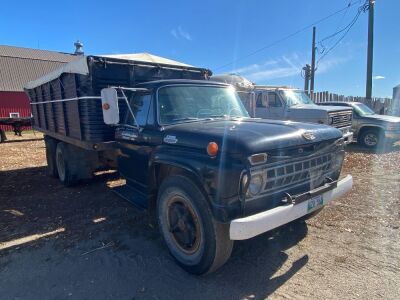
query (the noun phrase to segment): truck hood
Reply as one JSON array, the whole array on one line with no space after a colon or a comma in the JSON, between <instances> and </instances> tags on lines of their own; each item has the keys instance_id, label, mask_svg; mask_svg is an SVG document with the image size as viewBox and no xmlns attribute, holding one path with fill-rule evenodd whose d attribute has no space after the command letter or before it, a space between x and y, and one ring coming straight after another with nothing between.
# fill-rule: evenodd
<instances>
[{"instance_id":1,"label":"truck hood","mask_svg":"<svg viewBox=\"0 0 400 300\"><path fill-rule=\"evenodd\" d=\"M342 134L338 129L329 126L314 124L302 123L287 121L280 121L246 118L245 119L213 120L205 120L178 124L165 127L163 140L165 144L175 144L179 146L189 147L201 149L206 149L209 142L215 142L219 144L219 149L223 152L249 154L315 143L328 140L341 138ZM311 133L315 138L312 140L307 140L303 135L304 132Z\"/></svg>"},{"instance_id":2,"label":"truck hood","mask_svg":"<svg viewBox=\"0 0 400 300\"><path fill-rule=\"evenodd\" d=\"M352 111L352 108L336 106L327 106L311 104L303 104L301 105L297 105L290 107L290 110L294 110L299 111L297 110L302 110L307 113L318 112L323 112L323 114L333 112L337 112Z\"/></svg>"}]
</instances>

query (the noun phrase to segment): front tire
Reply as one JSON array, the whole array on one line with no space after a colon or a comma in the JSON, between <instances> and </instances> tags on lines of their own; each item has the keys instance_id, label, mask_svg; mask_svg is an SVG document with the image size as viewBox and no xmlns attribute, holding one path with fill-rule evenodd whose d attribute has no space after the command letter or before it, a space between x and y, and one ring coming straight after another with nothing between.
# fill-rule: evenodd
<instances>
[{"instance_id":1,"label":"front tire","mask_svg":"<svg viewBox=\"0 0 400 300\"><path fill-rule=\"evenodd\" d=\"M361 144L365 147L370 149L374 149L378 147L378 146L382 144L383 137L380 131L376 129L366 129L361 135L360 140Z\"/></svg>"},{"instance_id":2,"label":"front tire","mask_svg":"<svg viewBox=\"0 0 400 300\"><path fill-rule=\"evenodd\" d=\"M183 176L171 176L164 180L160 187L157 205L157 217L160 230L166 244L171 254L180 266L188 272L194 274L199 275L213 272L223 265L229 258L231 254L233 246L233 241L229 239L229 224L223 224L216 221L213 217L205 197L198 187L190 180Z\"/></svg>"}]
</instances>

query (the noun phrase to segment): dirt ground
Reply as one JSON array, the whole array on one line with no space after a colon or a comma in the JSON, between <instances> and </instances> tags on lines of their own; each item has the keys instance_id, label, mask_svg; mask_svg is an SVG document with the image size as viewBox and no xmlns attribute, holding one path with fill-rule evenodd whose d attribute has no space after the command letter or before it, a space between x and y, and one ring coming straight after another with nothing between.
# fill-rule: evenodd
<instances>
[{"instance_id":1,"label":"dirt ground","mask_svg":"<svg viewBox=\"0 0 400 300\"><path fill-rule=\"evenodd\" d=\"M169 255L156 229L151 227L146 212L139 211L113 193L109 187L119 180L115 173L101 174L92 181L73 188L65 188L56 180L46 176L44 144L39 135L25 134L22 138L8 135L9 141L0 145L0 299L263 299L269 297L275 299L297 298L336 299L350 298L373 299L377 298L400 299L400 151L378 154L368 153L354 146L348 148L343 174L353 174L355 186L349 195L329 205L318 215L304 224L291 224L249 240L235 243L232 257L224 267L214 274L198 277L189 275L180 269Z\"/></svg>"}]
</instances>

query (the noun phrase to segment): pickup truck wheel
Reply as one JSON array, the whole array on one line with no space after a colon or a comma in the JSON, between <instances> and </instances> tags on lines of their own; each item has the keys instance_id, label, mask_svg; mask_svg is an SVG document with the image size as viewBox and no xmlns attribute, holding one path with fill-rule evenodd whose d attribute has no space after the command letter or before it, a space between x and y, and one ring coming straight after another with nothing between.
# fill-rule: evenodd
<instances>
[{"instance_id":1,"label":"pickup truck wheel","mask_svg":"<svg viewBox=\"0 0 400 300\"><path fill-rule=\"evenodd\" d=\"M371 149L375 148L379 145L381 144L382 138L380 131L375 129L366 129L361 135L360 141L362 145L366 147Z\"/></svg>"},{"instance_id":2,"label":"pickup truck wheel","mask_svg":"<svg viewBox=\"0 0 400 300\"><path fill-rule=\"evenodd\" d=\"M57 140L48 137L46 138L45 139L46 155L47 165L47 174L52 177L57 178L58 178L58 174L57 167L56 158Z\"/></svg>"},{"instance_id":3,"label":"pickup truck wheel","mask_svg":"<svg viewBox=\"0 0 400 300\"><path fill-rule=\"evenodd\" d=\"M66 186L71 186L77 183L77 179L73 171L74 158L69 152L68 146L63 142L59 142L57 145L56 150L56 164L58 176L61 182Z\"/></svg>"},{"instance_id":4,"label":"pickup truck wheel","mask_svg":"<svg viewBox=\"0 0 400 300\"><path fill-rule=\"evenodd\" d=\"M233 241L229 239L229 224L223 224L215 221L205 198L197 186L190 180L183 176L173 176L164 180L160 187L157 205L157 213L158 221L161 233L170 252L180 266L188 272L197 275L213 272L224 264L229 258L231 254L233 246Z\"/></svg>"}]
</instances>

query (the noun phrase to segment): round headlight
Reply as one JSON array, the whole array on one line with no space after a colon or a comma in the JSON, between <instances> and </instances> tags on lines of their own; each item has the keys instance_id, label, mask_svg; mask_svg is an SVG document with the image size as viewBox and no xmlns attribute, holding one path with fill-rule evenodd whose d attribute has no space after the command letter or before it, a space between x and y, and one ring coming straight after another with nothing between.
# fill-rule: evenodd
<instances>
[{"instance_id":1,"label":"round headlight","mask_svg":"<svg viewBox=\"0 0 400 300\"><path fill-rule=\"evenodd\" d=\"M329 123L330 125L333 124L334 120L334 118L332 117L329 118Z\"/></svg>"},{"instance_id":2,"label":"round headlight","mask_svg":"<svg viewBox=\"0 0 400 300\"><path fill-rule=\"evenodd\" d=\"M254 196L255 195L259 194L262 188L263 184L263 180L262 176L258 175L254 175L256 176L252 176L250 182L248 190L250 193L250 194Z\"/></svg>"}]
</instances>

